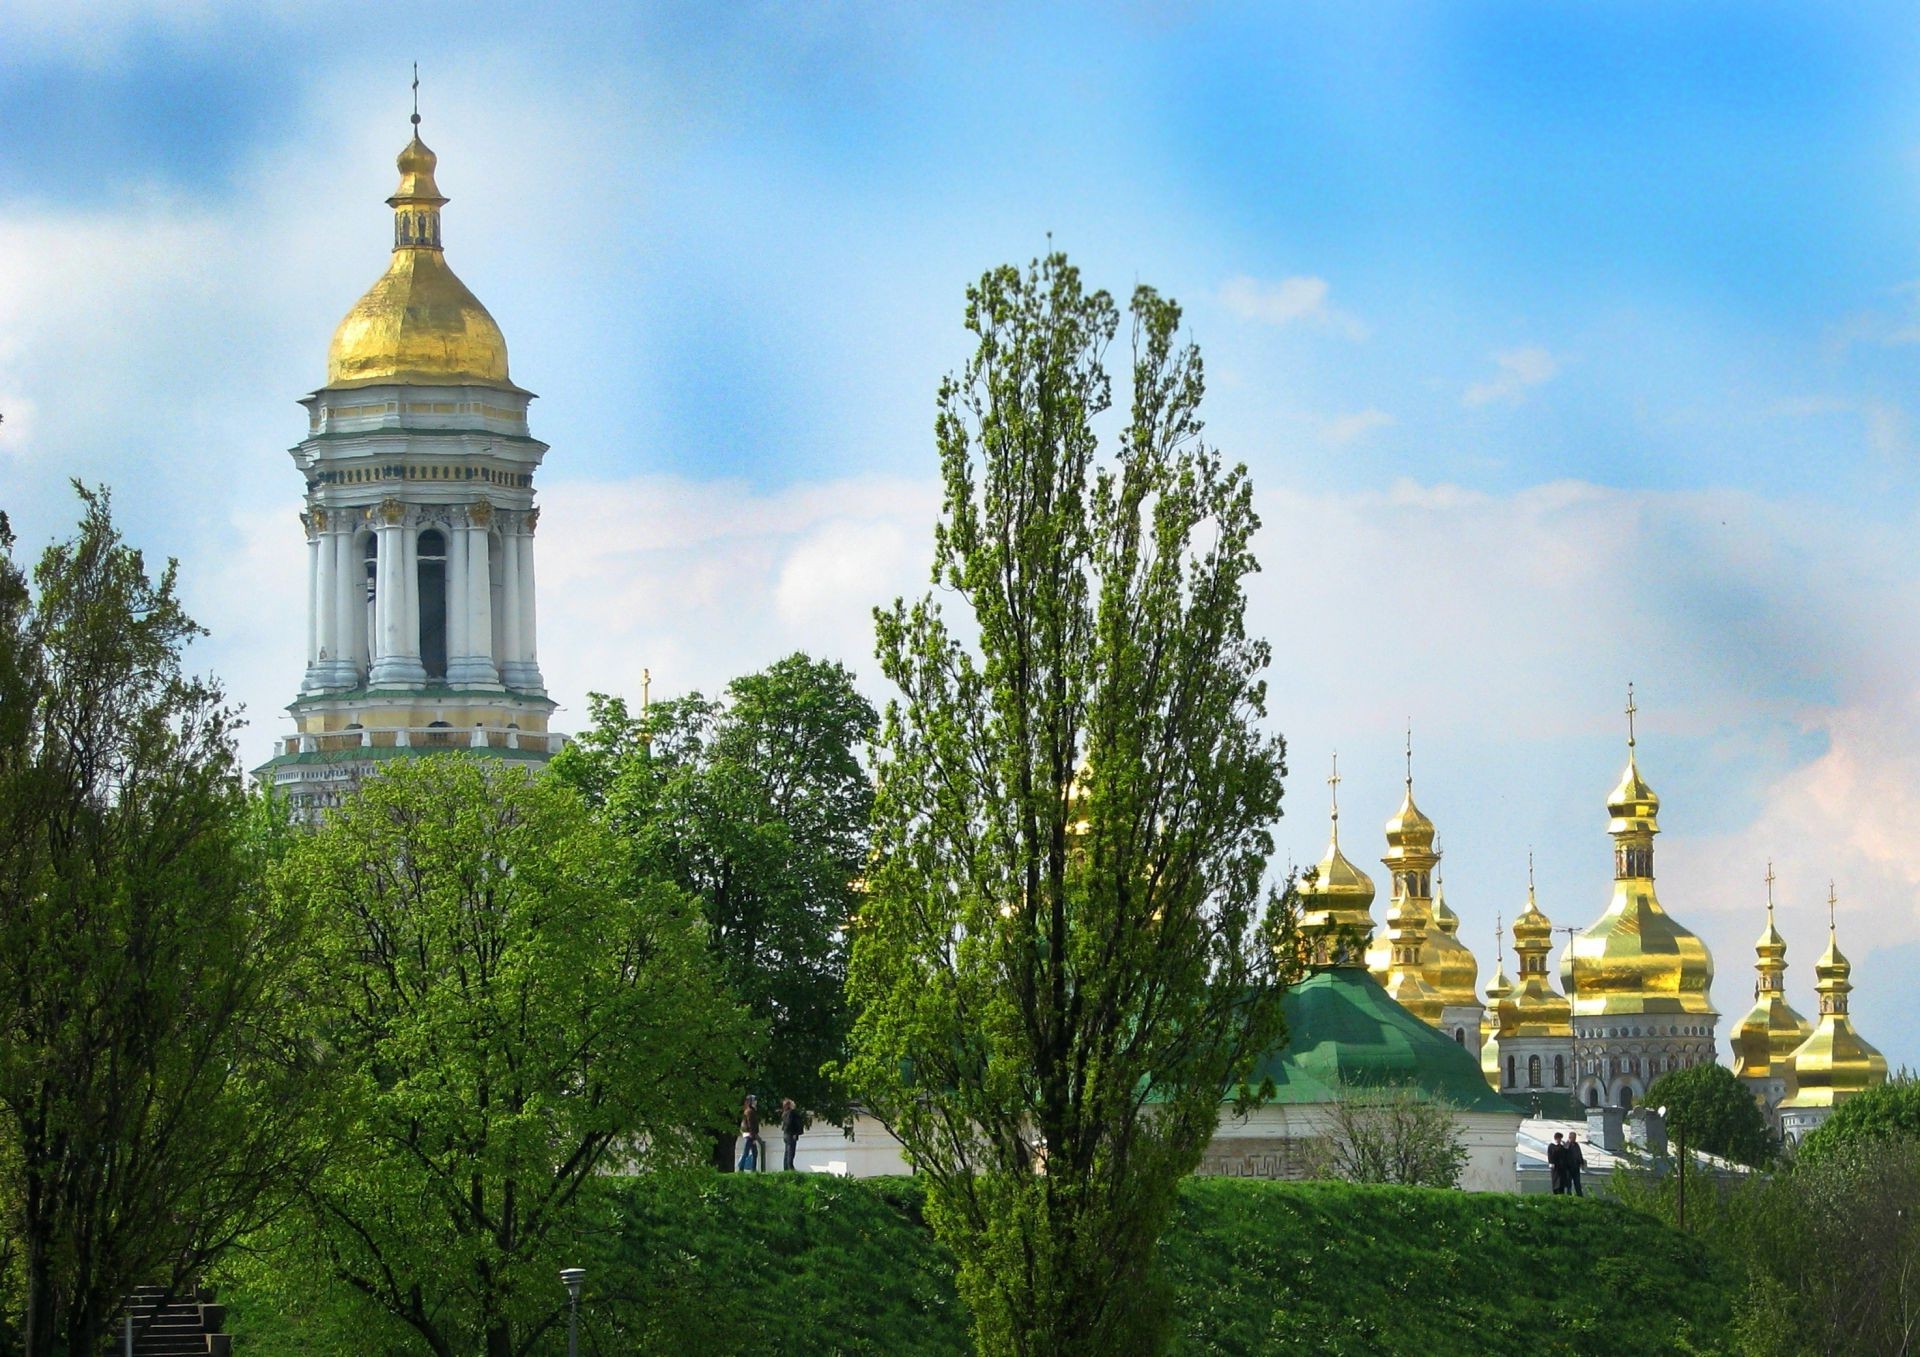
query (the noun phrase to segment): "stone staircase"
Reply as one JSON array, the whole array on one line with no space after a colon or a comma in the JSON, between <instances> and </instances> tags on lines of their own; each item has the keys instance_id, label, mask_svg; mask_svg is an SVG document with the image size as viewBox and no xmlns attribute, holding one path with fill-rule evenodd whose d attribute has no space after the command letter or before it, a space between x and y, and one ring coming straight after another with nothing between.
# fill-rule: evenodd
<instances>
[{"instance_id":1,"label":"stone staircase","mask_svg":"<svg viewBox=\"0 0 1920 1357\"><path fill-rule=\"evenodd\" d=\"M133 1317L133 1357L230 1357L232 1337L222 1331L226 1307L213 1303L211 1291L169 1298L159 1287L136 1288L112 1335L109 1357L124 1357L125 1315Z\"/></svg>"}]
</instances>

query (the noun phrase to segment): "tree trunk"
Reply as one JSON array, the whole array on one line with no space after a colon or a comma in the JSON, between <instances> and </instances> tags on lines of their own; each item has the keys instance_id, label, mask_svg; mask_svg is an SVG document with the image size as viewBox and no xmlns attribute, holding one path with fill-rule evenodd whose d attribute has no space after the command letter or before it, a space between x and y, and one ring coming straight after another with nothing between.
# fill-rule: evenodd
<instances>
[{"instance_id":1,"label":"tree trunk","mask_svg":"<svg viewBox=\"0 0 1920 1357\"><path fill-rule=\"evenodd\" d=\"M52 1282L51 1247L43 1229L30 1227L26 1244L27 1295L23 1332L23 1350L26 1357L52 1357L55 1350L55 1327L56 1305Z\"/></svg>"}]
</instances>

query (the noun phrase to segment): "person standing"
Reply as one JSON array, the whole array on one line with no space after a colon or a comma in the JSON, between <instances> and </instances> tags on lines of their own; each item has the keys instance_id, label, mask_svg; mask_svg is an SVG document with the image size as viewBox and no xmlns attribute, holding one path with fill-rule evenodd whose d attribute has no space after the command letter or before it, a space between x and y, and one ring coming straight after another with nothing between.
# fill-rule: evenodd
<instances>
[{"instance_id":1,"label":"person standing","mask_svg":"<svg viewBox=\"0 0 1920 1357\"><path fill-rule=\"evenodd\" d=\"M1547 1160L1550 1172L1552 1194L1563 1195L1567 1189L1567 1147L1563 1139L1563 1133L1555 1131L1552 1142L1547 1148Z\"/></svg>"},{"instance_id":2,"label":"person standing","mask_svg":"<svg viewBox=\"0 0 1920 1357\"><path fill-rule=\"evenodd\" d=\"M1581 1178L1581 1171L1584 1166L1584 1156L1577 1141L1577 1133L1569 1133L1567 1146L1564 1159L1566 1177L1568 1189L1575 1195L1584 1196Z\"/></svg>"},{"instance_id":3,"label":"person standing","mask_svg":"<svg viewBox=\"0 0 1920 1357\"><path fill-rule=\"evenodd\" d=\"M760 1165L760 1127L756 1095L747 1094L741 1110L740 1131L744 1141L738 1168L739 1172L754 1172Z\"/></svg>"},{"instance_id":4,"label":"person standing","mask_svg":"<svg viewBox=\"0 0 1920 1357\"><path fill-rule=\"evenodd\" d=\"M794 1171L798 1140L804 1129L804 1120L793 1099L785 1098L781 1105L781 1127L784 1144L783 1171Z\"/></svg>"}]
</instances>

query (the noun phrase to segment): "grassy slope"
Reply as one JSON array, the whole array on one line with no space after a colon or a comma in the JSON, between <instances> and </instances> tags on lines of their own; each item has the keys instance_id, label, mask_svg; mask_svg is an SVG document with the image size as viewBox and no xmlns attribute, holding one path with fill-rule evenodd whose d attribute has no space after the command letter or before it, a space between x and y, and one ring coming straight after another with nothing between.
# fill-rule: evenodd
<instances>
[{"instance_id":1,"label":"grassy slope","mask_svg":"<svg viewBox=\"0 0 1920 1357\"><path fill-rule=\"evenodd\" d=\"M1617 1205L1589 1200L1201 1179L1188 1184L1164 1257L1175 1287L1179 1355L1384 1354L1388 1357L1586 1357L1722 1352L1736 1286L1693 1240ZM846 1181L819 1175L767 1175L628 1180L619 1186L613 1220L573 1252L589 1268L589 1303L583 1306L583 1352L698 1357L773 1351L849 1357L964 1357L966 1321L953 1293L950 1263L921 1223L919 1185L910 1180ZM236 1289L233 1316L248 1352L326 1354L335 1349L310 1330L289 1346L286 1322L251 1312Z\"/></svg>"}]
</instances>

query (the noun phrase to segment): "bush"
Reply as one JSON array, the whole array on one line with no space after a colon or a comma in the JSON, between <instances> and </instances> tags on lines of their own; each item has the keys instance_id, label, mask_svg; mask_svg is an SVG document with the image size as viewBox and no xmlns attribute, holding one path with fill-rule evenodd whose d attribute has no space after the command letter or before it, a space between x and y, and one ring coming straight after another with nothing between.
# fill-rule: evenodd
<instances>
[{"instance_id":1,"label":"bush","mask_svg":"<svg viewBox=\"0 0 1920 1357\"><path fill-rule=\"evenodd\" d=\"M1743 1280L1694 1241L1637 1212L1600 1200L1201 1178L1184 1183L1174 1224L1160 1249L1173 1290L1176 1357L1291 1357L1418 1353L1428 1357L1621 1357L1734 1352L1730 1334ZM924 1225L922 1184L912 1179L844 1180L815 1175L701 1175L632 1178L616 1183L607 1214L574 1242L571 1255L589 1271L581 1318L582 1353L640 1352L675 1357L793 1350L833 1357L961 1357L970 1352L967 1319L953 1287L953 1263ZM322 1341L312 1324L249 1308L250 1287L230 1287L234 1327L253 1354L355 1357L369 1349L349 1330ZM555 1331L542 1353L562 1352L565 1334Z\"/></svg>"},{"instance_id":2,"label":"bush","mask_svg":"<svg viewBox=\"0 0 1920 1357\"><path fill-rule=\"evenodd\" d=\"M1860 1092L1840 1104L1826 1122L1806 1137L1795 1152L1799 1162L1814 1162L1833 1153L1842 1146L1882 1141L1901 1137L1920 1140L1920 1079L1905 1071L1885 1083Z\"/></svg>"}]
</instances>

